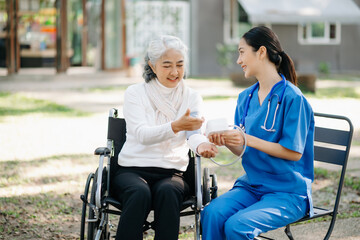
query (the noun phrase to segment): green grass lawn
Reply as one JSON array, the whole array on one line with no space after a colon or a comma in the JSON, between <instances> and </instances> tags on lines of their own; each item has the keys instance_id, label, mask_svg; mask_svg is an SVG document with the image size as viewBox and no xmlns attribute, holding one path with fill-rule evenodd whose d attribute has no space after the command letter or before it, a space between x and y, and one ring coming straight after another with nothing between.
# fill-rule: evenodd
<instances>
[{"instance_id":1,"label":"green grass lawn","mask_svg":"<svg viewBox=\"0 0 360 240\"><path fill-rule=\"evenodd\" d=\"M83 116L87 116L90 114L81 111L75 110L65 106L57 104L53 102L34 98L27 97L18 93L0 92L0 118L4 117L15 116L20 116L32 114L38 114L48 116L48 115L57 116L70 117L79 116L79 117Z\"/></svg>"},{"instance_id":2,"label":"green grass lawn","mask_svg":"<svg viewBox=\"0 0 360 240\"><path fill-rule=\"evenodd\" d=\"M304 93L305 97L320 98L347 98L360 99L360 87L349 88L349 87L344 88L340 87L331 87L329 88L321 88L317 89L315 93L305 92Z\"/></svg>"}]
</instances>

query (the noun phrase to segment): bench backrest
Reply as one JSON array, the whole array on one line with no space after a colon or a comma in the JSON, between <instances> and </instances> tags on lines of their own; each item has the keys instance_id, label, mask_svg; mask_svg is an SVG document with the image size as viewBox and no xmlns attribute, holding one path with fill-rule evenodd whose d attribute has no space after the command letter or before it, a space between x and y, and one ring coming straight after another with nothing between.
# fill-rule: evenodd
<instances>
[{"instance_id":1,"label":"bench backrest","mask_svg":"<svg viewBox=\"0 0 360 240\"><path fill-rule=\"evenodd\" d=\"M334 126L328 127L318 126L315 118L315 137L314 156L314 160L343 166L347 167L346 166L350 150L350 148L353 132L353 127L351 121L347 118L342 116L326 114L319 113L315 113L315 117L318 118L331 119L335 120L334 124L338 124L339 129L334 128ZM345 122L348 129L341 129L341 124L339 123L343 123Z\"/></svg>"},{"instance_id":2,"label":"bench backrest","mask_svg":"<svg viewBox=\"0 0 360 240\"><path fill-rule=\"evenodd\" d=\"M341 167L341 173L339 178L339 182L338 186L337 193L334 205L334 213L336 213L338 209L342 189L349 155L350 149L353 133L353 126L351 122L347 117L329 114L315 113L315 126L314 161L317 161L329 164L333 164L337 165ZM331 122L331 127L322 124L319 127L318 121L320 122L327 123ZM336 221L334 217L332 221Z\"/></svg>"}]
</instances>

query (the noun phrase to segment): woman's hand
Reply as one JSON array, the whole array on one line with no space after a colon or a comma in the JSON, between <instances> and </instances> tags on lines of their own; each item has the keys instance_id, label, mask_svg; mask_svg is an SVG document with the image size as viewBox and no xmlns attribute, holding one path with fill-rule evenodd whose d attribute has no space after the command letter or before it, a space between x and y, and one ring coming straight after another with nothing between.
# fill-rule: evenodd
<instances>
[{"instance_id":1,"label":"woman's hand","mask_svg":"<svg viewBox=\"0 0 360 240\"><path fill-rule=\"evenodd\" d=\"M243 150L244 141L245 143L243 136L238 130L234 129L235 130L228 130L224 132L220 133L215 133L208 136L209 141L214 144L220 146L224 146L224 145L233 153L239 157Z\"/></svg>"},{"instance_id":2,"label":"woman's hand","mask_svg":"<svg viewBox=\"0 0 360 240\"><path fill-rule=\"evenodd\" d=\"M212 133L208 135L208 138L210 142L218 146L222 146L225 145L225 140L221 135L220 133Z\"/></svg>"},{"instance_id":3,"label":"woman's hand","mask_svg":"<svg viewBox=\"0 0 360 240\"><path fill-rule=\"evenodd\" d=\"M201 155L202 157L209 158L215 157L218 152L218 150L216 146L214 144L205 142L206 143L201 143L197 148L197 153Z\"/></svg>"},{"instance_id":4,"label":"woman's hand","mask_svg":"<svg viewBox=\"0 0 360 240\"><path fill-rule=\"evenodd\" d=\"M197 118L190 116L190 109L187 109L186 113L181 117L177 120L173 121L171 124L173 131L175 134L181 131L191 131L195 130L200 129L204 121L204 118Z\"/></svg>"},{"instance_id":5,"label":"woman's hand","mask_svg":"<svg viewBox=\"0 0 360 240\"><path fill-rule=\"evenodd\" d=\"M243 146L245 141L244 142L244 138L240 131L236 129L231 129L233 130L228 130L222 133L221 134L221 138L225 139L224 140L224 145L228 146L229 147L234 147Z\"/></svg>"}]
</instances>

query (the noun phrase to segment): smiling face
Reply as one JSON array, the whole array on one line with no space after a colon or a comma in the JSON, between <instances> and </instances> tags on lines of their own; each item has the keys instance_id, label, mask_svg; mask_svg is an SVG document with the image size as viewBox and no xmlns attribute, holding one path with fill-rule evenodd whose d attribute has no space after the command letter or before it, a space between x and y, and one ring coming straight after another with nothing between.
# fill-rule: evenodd
<instances>
[{"instance_id":1,"label":"smiling face","mask_svg":"<svg viewBox=\"0 0 360 240\"><path fill-rule=\"evenodd\" d=\"M246 42L244 38L243 37L240 41L238 46L239 56L237 60L237 64L241 65L242 68L245 74L246 79L247 78L253 76L255 76L259 68L258 69L259 59L258 52L254 52L253 48L249 45Z\"/></svg>"},{"instance_id":2,"label":"smiling face","mask_svg":"<svg viewBox=\"0 0 360 240\"><path fill-rule=\"evenodd\" d=\"M149 64L156 75L159 81L162 85L169 88L173 88L177 86L179 82L183 79L185 70L185 66L184 57L181 52L174 49L169 49L165 51L165 52L156 63L154 67L149 60Z\"/></svg>"}]
</instances>

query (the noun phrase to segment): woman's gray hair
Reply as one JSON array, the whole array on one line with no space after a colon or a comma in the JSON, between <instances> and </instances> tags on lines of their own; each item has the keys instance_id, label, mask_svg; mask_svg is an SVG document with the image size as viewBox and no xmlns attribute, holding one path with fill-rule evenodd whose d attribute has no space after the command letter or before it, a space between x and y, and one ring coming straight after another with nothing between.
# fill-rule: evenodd
<instances>
[{"instance_id":1,"label":"woman's gray hair","mask_svg":"<svg viewBox=\"0 0 360 240\"><path fill-rule=\"evenodd\" d=\"M187 55L188 49L186 45L178 38L173 36L167 35L163 35L158 37L150 42L146 53L145 56L145 62L143 76L143 77L147 83L148 82L157 77L156 76L156 75L151 68L148 62L150 61L153 66L155 66L157 61L158 61L165 52L166 50L173 49L178 51L181 52L184 58L184 63L186 67L187 59Z\"/></svg>"}]
</instances>

